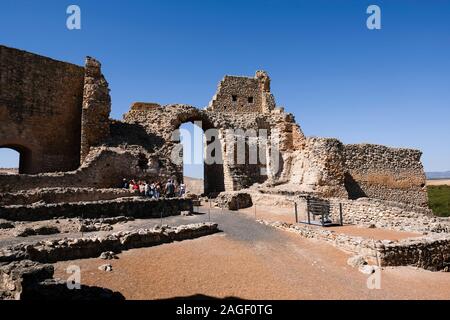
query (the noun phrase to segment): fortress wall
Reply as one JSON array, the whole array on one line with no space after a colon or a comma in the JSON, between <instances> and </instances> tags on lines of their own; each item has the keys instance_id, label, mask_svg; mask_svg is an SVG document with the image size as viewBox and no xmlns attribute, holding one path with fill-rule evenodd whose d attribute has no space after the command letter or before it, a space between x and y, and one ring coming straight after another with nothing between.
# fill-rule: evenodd
<instances>
[{"instance_id":1,"label":"fortress wall","mask_svg":"<svg viewBox=\"0 0 450 320\"><path fill-rule=\"evenodd\" d=\"M385 146L365 144L345 145L345 163L347 171L345 183L350 199L356 199L362 197L368 197L401 202L410 203L422 206L426 206L428 200L425 185L426 179L423 167L420 159L422 154L420 150L390 148Z\"/></svg>"},{"instance_id":2,"label":"fortress wall","mask_svg":"<svg viewBox=\"0 0 450 320\"><path fill-rule=\"evenodd\" d=\"M80 155L81 116L83 94L84 68L76 65L58 61L23 51L0 46L0 147L6 147L14 149L21 154L20 167L20 172L30 174L46 172L75 170L79 165Z\"/></svg>"},{"instance_id":3,"label":"fortress wall","mask_svg":"<svg viewBox=\"0 0 450 320\"><path fill-rule=\"evenodd\" d=\"M140 179L152 181L168 179L164 171L143 170L139 165L139 156L135 153L118 149L102 147L91 151L84 164L78 170L61 173L48 173L33 175L0 175L0 192L16 192L22 190L27 190L41 188L60 188L68 186L82 188L116 188L120 186L123 178L132 179Z\"/></svg>"}]
</instances>

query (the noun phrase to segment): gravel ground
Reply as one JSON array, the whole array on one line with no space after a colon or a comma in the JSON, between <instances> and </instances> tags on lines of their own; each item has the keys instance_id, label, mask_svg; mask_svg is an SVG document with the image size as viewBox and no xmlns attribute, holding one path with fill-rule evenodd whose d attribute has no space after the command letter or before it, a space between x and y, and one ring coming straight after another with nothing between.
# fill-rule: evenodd
<instances>
[{"instance_id":1,"label":"gravel ground","mask_svg":"<svg viewBox=\"0 0 450 320\"><path fill-rule=\"evenodd\" d=\"M248 299L450 299L450 273L434 272L408 267L384 268L381 273L381 290L369 290L366 284L367 276L346 264L349 255L323 242L302 238L297 235L259 224L250 213L244 214L213 209L210 218L208 214L183 217L171 217L163 219L163 223L171 225L192 223L211 220L218 223L222 233L196 239L147 248L127 251L120 254L118 260L107 261L113 265L113 271L109 273L97 270L106 260L88 259L56 263L55 277L66 278L65 267L75 264L82 268L82 284L100 286L121 292L127 299L162 299L200 295L220 298L233 297ZM137 220L122 226L123 228L148 227L159 223L159 220Z\"/></svg>"}]
</instances>

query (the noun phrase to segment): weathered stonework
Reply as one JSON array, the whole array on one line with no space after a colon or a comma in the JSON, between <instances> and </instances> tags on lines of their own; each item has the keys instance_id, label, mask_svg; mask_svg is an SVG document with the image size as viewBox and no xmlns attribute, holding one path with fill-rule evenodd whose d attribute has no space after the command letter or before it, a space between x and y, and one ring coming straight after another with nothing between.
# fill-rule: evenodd
<instances>
[{"instance_id":1,"label":"weathered stonework","mask_svg":"<svg viewBox=\"0 0 450 320\"><path fill-rule=\"evenodd\" d=\"M426 206L428 202L427 193L425 186L426 180L422 164L420 160L422 152L418 150L390 148L384 146L363 144L361 145L345 145L345 166L347 170L345 181L345 185L351 199L366 197L412 203L423 206Z\"/></svg>"},{"instance_id":2,"label":"weathered stonework","mask_svg":"<svg viewBox=\"0 0 450 320\"><path fill-rule=\"evenodd\" d=\"M49 220L62 217L67 218L81 217L86 218L93 218L123 216L138 218L157 218L178 215L183 211L193 212L192 199L187 199L169 198L153 199L141 197L127 197L111 200L82 202L62 203L54 203L50 204L40 203L22 206L18 205L0 207L0 218L13 221L32 221Z\"/></svg>"},{"instance_id":3,"label":"weathered stonework","mask_svg":"<svg viewBox=\"0 0 450 320\"><path fill-rule=\"evenodd\" d=\"M267 73L263 71L257 71L254 78L231 76L225 76L223 80L220 83L216 94L213 98L209 105L208 110L217 112L238 113L246 113L253 112L266 113L272 111L275 107L275 100L273 96L270 92L270 79Z\"/></svg>"},{"instance_id":4,"label":"weathered stonework","mask_svg":"<svg viewBox=\"0 0 450 320\"><path fill-rule=\"evenodd\" d=\"M111 109L111 97L110 99L108 84L101 72L101 63L92 58L87 57L85 67L84 89L83 96L81 142L81 163L85 160L89 152L91 147L101 145L110 135L110 125L109 116Z\"/></svg>"},{"instance_id":5,"label":"weathered stonework","mask_svg":"<svg viewBox=\"0 0 450 320\"><path fill-rule=\"evenodd\" d=\"M112 188L108 189L82 188L39 188L41 189L25 190L14 193L0 193L0 206L13 205L26 205L39 202L48 203L81 202L88 201L111 200L124 197L132 197L136 195L125 189Z\"/></svg>"},{"instance_id":6,"label":"weathered stonework","mask_svg":"<svg viewBox=\"0 0 450 320\"><path fill-rule=\"evenodd\" d=\"M344 145L336 139L305 137L292 115L276 104L270 89L270 79L265 71L257 71L254 77L225 76L209 106L203 109L181 104L162 106L155 103L135 103L121 121L109 119L111 104L107 82L101 72L100 62L88 57L84 68L71 65L1 46L1 60L8 65L6 75L15 85L0 93L0 121L15 113L17 119L30 122L17 129L19 121L6 131L14 138L21 137L23 143L35 129L33 124L45 122L45 134L59 140L51 149L42 153L44 158L54 154L71 159L58 162L46 158L44 162L52 165L50 170L22 155L23 161L30 160L30 175L12 175L0 174L0 192L16 192L22 190L40 188L82 187L105 188L117 187L123 178L164 182L169 177L183 181L182 163L175 163L172 156L182 151L174 131L186 122L200 121L204 130L217 129L217 137L208 143L217 145L214 156L222 161L212 164L205 164L205 193L211 195L226 191L237 191L256 186L267 193L296 195L306 192L319 196L356 199L366 197L410 203L426 207L427 199L424 188L424 174L420 159L420 150L396 149L373 145ZM35 96L42 98L38 102L51 100L52 121L45 118L35 119ZM74 121L66 126L67 118L58 122L58 132L53 131L53 120L58 113ZM256 162L250 164L249 146L256 146L258 157ZM23 76L29 68L37 68L42 71L29 79ZM236 163L237 155L244 154L244 163ZM5 145L23 145L6 138ZM245 150L238 150L238 141L245 141ZM62 112L57 107L70 106L71 112ZM77 164L82 162L78 169L68 163ZM2 143L2 127L0 131L0 147ZM41 173L47 171L60 171L56 173ZM49 92L58 92L53 95L49 97ZM24 96L30 97L19 103ZM40 133L36 137L39 144Z\"/></svg>"},{"instance_id":7,"label":"weathered stonework","mask_svg":"<svg viewBox=\"0 0 450 320\"><path fill-rule=\"evenodd\" d=\"M270 222L259 220L260 223L298 234L306 238L321 240L329 243L342 250L359 255L371 257L375 259L379 259L380 266L384 267L389 266L413 266L433 271L449 270L450 265L450 238L449 234L432 234L427 236L407 239L399 241L385 240L376 240L342 234L327 230L328 229L302 224L293 224L278 222Z\"/></svg>"},{"instance_id":8,"label":"weathered stonework","mask_svg":"<svg viewBox=\"0 0 450 320\"><path fill-rule=\"evenodd\" d=\"M15 49L0 46L0 146L14 149L20 153L20 173L34 174L44 172L76 170L80 163L79 159L81 124L81 108L83 97L84 68Z\"/></svg>"},{"instance_id":9,"label":"weathered stonework","mask_svg":"<svg viewBox=\"0 0 450 320\"><path fill-rule=\"evenodd\" d=\"M202 223L150 229L142 229L135 231L124 231L115 233L102 237L67 239L46 240L31 244L21 244L0 250L0 263L9 263L14 261L29 260L44 263L54 263L60 261L81 259L98 257L104 252L110 251L117 253L130 249L148 247L188 239L192 239L208 235L213 234L219 231L217 224L209 222Z\"/></svg>"}]
</instances>

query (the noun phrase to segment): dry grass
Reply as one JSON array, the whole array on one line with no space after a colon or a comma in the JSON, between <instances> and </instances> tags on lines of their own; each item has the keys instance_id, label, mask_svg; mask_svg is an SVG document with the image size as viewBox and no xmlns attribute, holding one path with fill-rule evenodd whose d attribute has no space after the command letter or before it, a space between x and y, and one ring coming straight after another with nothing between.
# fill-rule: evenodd
<instances>
[{"instance_id":1,"label":"dry grass","mask_svg":"<svg viewBox=\"0 0 450 320\"><path fill-rule=\"evenodd\" d=\"M427 180L427 183L426 181L427 186L431 186L446 185L450 185L450 179L437 179L435 180Z\"/></svg>"}]
</instances>

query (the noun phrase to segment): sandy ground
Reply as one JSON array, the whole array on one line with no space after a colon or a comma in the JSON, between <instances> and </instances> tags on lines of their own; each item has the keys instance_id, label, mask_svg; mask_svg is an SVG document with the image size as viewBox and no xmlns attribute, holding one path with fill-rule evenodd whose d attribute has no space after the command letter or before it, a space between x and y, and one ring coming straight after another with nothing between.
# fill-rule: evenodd
<instances>
[{"instance_id":1,"label":"sandy ground","mask_svg":"<svg viewBox=\"0 0 450 320\"><path fill-rule=\"evenodd\" d=\"M385 268L381 272L381 290L371 290L367 288L367 276L347 265L348 254L328 244L315 240L305 239L293 234L262 225L256 222L251 214L225 212L220 210L212 210L211 220L216 221L223 232L202 238L157 246L150 248L132 250L121 253L118 260L107 261L98 259L87 259L57 263L55 276L64 279L68 276L65 272L65 267L76 264L82 268L82 284L99 286L121 292L127 299L164 299L177 297L206 296L219 298L232 297L247 299L450 299L450 273L432 272L410 267ZM182 223L209 220L209 214L201 216L183 217ZM105 263L112 263L113 271L109 273L99 271L98 267ZM168 222L173 223L179 221L172 217Z\"/></svg>"},{"instance_id":2,"label":"sandy ground","mask_svg":"<svg viewBox=\"0 0 450 320\"><path fill-rule=\"evenodd\" d=\"M427 180L426 184L430 186L443 185L450 185L450 179L440 179L438 180Z\"/></svg>"}]
</instances>

